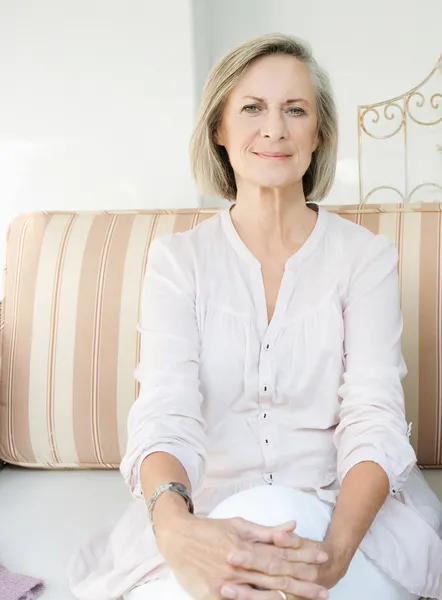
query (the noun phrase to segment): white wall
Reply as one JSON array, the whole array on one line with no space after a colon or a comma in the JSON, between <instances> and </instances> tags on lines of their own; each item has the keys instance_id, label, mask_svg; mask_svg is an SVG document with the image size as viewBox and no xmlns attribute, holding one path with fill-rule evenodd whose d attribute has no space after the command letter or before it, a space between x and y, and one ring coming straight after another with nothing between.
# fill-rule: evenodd
<instances>
[{"instance_id":1,"label":"white wall","mask_svg":"<svg viewBox=\"0 0 442 600\"><path fill-rule=\"evenodd\" d=\"M327 202L335 204L358 202L358 169L357 105L380 101L404 93L420 82L432 69L442 51L442 0L427 0L420 2L413 0L374 0L367 2L348 0L315 0L311 2L296 0L209 0L210 51L212 63L232 47L250 37L264 33L279 32L297 35L310 43L317 60L329 71L337 98L340 120L340 144L337 181ZM435 143L431 142L434 153L433 159L440 162L440 171L442 179L442 158L436 154ZM438 138L442 144L442 125L438 131ZM382 159L378 166L381 171L384 167ZM400 176L401 163L396 172Z\"/></svg>"},{"instance_id":2,"label":"white wall","mask_svg":"<svg viewBox=\"0 0 442 600\"><path fill-rule=\"evenodd\" d=\"M3 259L5 230L10 219L19 212L47 209L106 209L197 206L198 198L189 171L188 148L196 105L192 13L191 0L169 0L165 2L150 0L0 0L0 254Z\"/></svg>"}]
</instances>

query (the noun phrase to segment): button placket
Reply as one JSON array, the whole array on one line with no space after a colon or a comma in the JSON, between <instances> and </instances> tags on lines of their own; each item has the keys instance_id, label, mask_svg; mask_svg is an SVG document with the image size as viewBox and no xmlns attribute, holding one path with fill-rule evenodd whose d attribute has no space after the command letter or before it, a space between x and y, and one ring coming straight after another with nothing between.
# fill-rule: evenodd
<instances>
[{"instance_id":1,"label":"button placket","mask_svg":"<svg viewBox=\"0 0 442 600\"><path fill-rule=\"evenodd\" d=\"M271 406L273 402L273 384L271 357L271 343L270 334L276 325L273 319L262 342L260 354L259 367L259 403L261 407L261 413L259 413L259 439L264 461L264 480L269 484L273 483L274 477L273 470L276 468L273 444L272 445L274 432L273 432L270 418Z\"/></svg>"},{"instance_id":2,"label":"button placket","mask_svg":"<svg viewBox=\"0 0 442 600\"><path fill-rule=\"evenodd\" d=\"M269 352L264 349L261 353L259 364L259 388L260 394L265 396L270 394L272 390L272 372L271 365L270 356Z\"/></svg>"},{"instance_id":3,"label":"button placket","mask_svg":"<svg viewBox=\"0 0 442 600\"><path fill-rule=\"evenodd\" d=\"M273 472L265 472L263 476L265 481L270 485L273 485L275 478L275 476Z\"/></svg>"},{"instance_id":4,"label":"button placket","mask_svg":"<svg viewBox=\"0 0 442 600\"><path fill-rule=\"evenodd\" d=\"M273 439L272 433L270 429L267 425L263 423L260 433L260 442L265 454L266 462L271 462L272 458L270 454L269 455L270 447L272 444L272 437Z\"/></svg>"},{"instance_id":5,"label":"button placket","mask_svg":"<svg viewBox=\"0 0 442 600\"><path fill-rule=\"evenodd\" d=\"M277 467L277 448L274 443L275 441L275 434L274 427L271 421L271 410L264 410L258 414L258 429L259 441L264 461L264 468L266 473L273 473Z\"/></svg>"},{"instance_id":6,"label":"button placket","mask_svg":"<svg viewBox=\"0 0 442 600\"><path fill-rule=\"evenodd\" d=\"M274 443L274 437L271 432L268 431L263 433L261 441L262 448L265 461L265 466L266 470L271 471L275 471L277 467L277 460L278 458L276 453L277 449Z\"/></svg>"}]
</instances>

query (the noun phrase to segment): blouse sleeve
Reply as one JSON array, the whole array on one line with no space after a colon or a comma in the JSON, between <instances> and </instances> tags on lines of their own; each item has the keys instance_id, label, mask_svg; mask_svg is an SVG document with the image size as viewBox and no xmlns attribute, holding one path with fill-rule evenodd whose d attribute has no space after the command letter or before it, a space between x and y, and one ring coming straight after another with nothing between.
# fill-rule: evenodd
<instances>
[{"instance_id":1,"label":"blouse sleeve","mask_svg":"<svg viewBox=\"0 0 442 600\"><path fill-rule=\"evenodd\" d=\"M338 479L341 484L349 470L359 462L372 461L382 466L389 479L391 495L397 493L405 483L416 461L416 457L409 440L401 381L407 372L401 351L402 317L400 308L397 266L398 259L396 249L385 236L376 236L371 240L361 260L351 276L344 304L345 350L346 366L342 385L339 390L341 400L339 424L335 431L335 442L337 449Z\"/></svg>"},{"instance_id":2,"label":"blouse sleeve","mask_svg":"<svg viewBox=\"0 0 442 600\"><path fill-rule=\"evenodd\" d=\"M185 469L193 490L198 487L203 475L205 459L205 430L202 415L202 397L199 384L199 335L197 326L195 304L195 284L192 262L174 235L154 240L151 246L143 287L139 330L141 334L141 350L140 359L135 375L140 384L140 394L129 412L127 448L120 469L134 497L142 497L139 472L141 463L146 456L159 451L169 453L178 459Z\"/></svg>"}]
</instances>

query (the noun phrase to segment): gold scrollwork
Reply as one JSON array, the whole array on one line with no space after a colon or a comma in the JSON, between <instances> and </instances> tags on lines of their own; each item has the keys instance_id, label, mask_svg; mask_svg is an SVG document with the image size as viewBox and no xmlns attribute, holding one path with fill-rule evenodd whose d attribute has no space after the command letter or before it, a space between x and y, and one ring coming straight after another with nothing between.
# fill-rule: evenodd
<instances>
[{"instance_id":1,"label":"gold scrollwork","mask_svg":"<svg viewBox=\"0 0 442 600\"><path fill-rule=\"evenodd\" d=\"M406 198L403 193L399 189L392 186L385 185L376 187L369 191L363 199L361 204L366 204L371 197L376 193L380 191L387 190L391 191L400 196L402 203L410 204L416 202L423 202L422 198L417 199L419 200L414 201L413 197L416 192L424 188L431 188L442 191L442 185L432 182L418 184L408 195Z\"/></svg>"},{"instance_id":2,"label":"gold scrollwork","mask_svg":"<svg viewBox=\"0 0 442 600\"><path fill-rule=\"evenodd\" d=\"M430 101L434 109L438 109L439 107L439 103L436 103L436 98L441 98L442 100L442 94L440 93L436 93L432 95Z\"/></svg>"},{"instance_id":3,"label":"gold scrollwork","mask_svg":"<svg viewBox=\"0 0 442 600\"><path fill-rule=\"evenodd\" d=\"M419 190L423 188L429 187L442 191L442 185L436 184L438 183L428 182L429 183L424 183L420 184L417 186L409 193L407 201L408 203L412 203L413 202L412 198L415 193ZM422 202L421 198L416 202Z\"/></svg>"},{"instance_id":4,"label":"gold scrollwork","mask_svg":"<svg viewBox=\"0 0 442 600\"><path fill-rule=\"evenodd\" d=\"M424 182L416 186L412 191L408 192L409 171L408 144L409 146L408 125L411 121L422 126L434 126L442 123L442 114L438 114L442 107L442 92L438 91L430 96L423 88L436 75L442 76L442 54L435 67L425 79L418 85L404 94L384 101L368 105L358 106L359 165L359 181L360 203L364 204L376 193L382 190L389 190L399 195L403 203L411 203L416 193L423 188L431 188L442 191L441 183ZM364 189L363 176L363 145L364 134L373 139L379 140L392 138L401 132L404 157L404 168L400 175L403 180L403 192L398 188L387 185L381 185L372 189L367 194ZM431 111L439 111L433 120L425 108ZM389 121L391 127L386 127Z\"/></svg>"},{"instance_id":5,"label":"gold scrollwork","mask_svg":"<svg viewBox=\"0 0 442 600\"><path fill-rule=\"evenodd\" d=\"M383 186L379 186L372 189L365 197L361 203L362 204L366 204L370 197L374 195L376 193L382 190L389 190L394 192L398 194L403 202L405 202L405 198L402 192L398 189L392 186L384 185Z\"/></svg>"},{"instance_id":6,"label":"gold scrollwork","mask_svg":"<svg viewBox=\"0 0 442 600\"><path fill-rule=\"evenodd\" d=\"M442 122L442 116L433 121L422 121L416 118L412 113L410 107L410 101L418 98L415 103L416 108L423 108L426 102L426 99L422 93L417 91L412 93L406 97L405 102L406 110L409 116L415 123L420 125L429 126L436 125ZM438 93L434 93L430 98L430 104L433 109L436 110L439 108L439 104L436 100L436 98L442 98L442 94Z\"/></svg>"},{"instance_id":7,"label":"gold scrollwork","mask_svg":"<svg viewBox=\"0 0 442 600\"><path fill-rule=\"evenodd\" d=\"M396 135L402 128L405 122L405 114L403 108L395 102L389 102L384 105L383 115L385 119L389 121L393 121L398 118L400 118L399 125L392 132L385 134L377 134L368 130L365 123L366 116L370 113L374 113L371 123L375 125L379 124L380 118L379 109L382 108L382 105L375 107L370 107L361 112L360 119L361 128L367 135L375 139L387 139ZM396 108L400 112L398 113L392 112Z\"/></svg>"}]
</instances>

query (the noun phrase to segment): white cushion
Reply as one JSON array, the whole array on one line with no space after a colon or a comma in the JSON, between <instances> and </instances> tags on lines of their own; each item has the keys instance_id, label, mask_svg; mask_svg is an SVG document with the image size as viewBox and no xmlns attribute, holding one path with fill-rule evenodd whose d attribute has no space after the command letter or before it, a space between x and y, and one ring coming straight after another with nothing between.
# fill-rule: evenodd
<instances>
[{"instance_id":1,"label":"white cushion","mask_svg":"<svg viewBox=\"0 0 442 600\"><path fill-rule=\"evenodd\" d=\"M12 571L43 579L47 586L41 600L72 600L73 596L68 589L66 573L68 561L78 548L87 541L91 534L109 518L116 520L124 511L130 500L130 495L119 471L41 471L7 467L0 474L0 563Z\"/></svg>"},{"instance_id":2,"label":"white cushion","mask_svg":"<svg viewBox=\"0 0 442 600\"><path fill-rule=\"evenodd\" d=\"M68 561L78 548L87 541L93 532L110 519L115 520L123 513L130 501L130 494L124 483L119 471L45 471L6 467L0 474L0 563L13 571L45 580L47 588L41 600L74 600L67 586L66 572ZM442 470L424 471L426 477L442 500Z\"/></svg>"}]
</instances>

